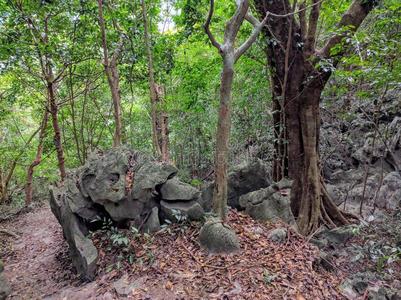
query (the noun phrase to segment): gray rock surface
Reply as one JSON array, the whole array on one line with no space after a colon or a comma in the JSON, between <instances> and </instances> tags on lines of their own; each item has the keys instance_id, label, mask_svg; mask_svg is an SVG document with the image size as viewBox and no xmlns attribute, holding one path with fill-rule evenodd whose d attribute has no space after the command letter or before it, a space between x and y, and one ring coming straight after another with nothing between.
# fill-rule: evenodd
<instances>
[{"instance_id":1,"label":"gray rock surface","mask_svg":"<svg viewBox=\"0 0 401 300\"><path fill-rule=\"evenodd\" d=\"M146 222L143 227L143 232L149 233L153 233L158 231L161 227L160 226L159 213L159 209L158 207L154 207L151 212Z\"/></svg>"},{"instance_id":2,"label":"gray rock surface","mask_svg":"<svg viewBox=\"0 0 401 300\"><path fill-rule=\"evenodd\" d=\"M286 240L287 234L287 229L285 228L277 228L269 232L268 236L269 240L274 241L272 242L282 243Z\"/></svg>"},{"instance_id":3,"label":"gray rock surface","mask_svg":"<svg viewBox=\"0 0 401 300\"><path fill-rule=\"evenodd\" d=\"M199 240L202 247L206 249L210 253L230 253L234 252L239 251L240 247L239 241L235 233L231 228L224 224L220 221L216 219L211 219L205 223L201 230L199 234Z\"/></svg>"},{"instance_id":4,"label":"gray rock surface","mask_svg":"<svg viewBox=\"0 0 401 300\"><path fill-rule=\"evenodd\" d=\"M326 229L315 236L314 242L318 247L323 248L330 246L336 248L341 245L343 245L348 242L351 238L357 234L359 229L357 225L347 225L328 230L330 229Z\"/></svg>"},{"instance_id":5,"label":"gray rock surface","mask_svg":"<svg viewBox=\"0 0 401 300\"><path fill-rule=\"evenodd\" d=\"M162 200L160 203L161 210L164 217L173 222L177 222L181 221L185 219L190 220L200 220L204 214L204 210L198 202L194 201L177 202L165 201Z\"/></svg>"},{"instance_id":6,"label":"gray rock surface","mask_svg":"<svg viewBox=\"0 0 401 300\"><path fill-rule=\"evenodd\" d=\"M69 246L70 256L74 266L83 279L88 280L93 280L95 276L98 254L97 250L90 239L86 237L89 233L83 220L73 213L66 201L66 196L64 188L56 188L54 187L50 189L50 205L53 213L63 228L63 234Z\"/></svg>"},{"instance_id":7,"label":"gray rock surface","mask_svg":"<svg viewBox=\"0 0 401 300\"><path fill-rule=\"evenodd\" d=\"M282 181L273 184L267 188L261 189L241 196L239 202L241 207L244 208L246 213L257 220L270 221L277 219L280 219L291 225L295 225L295 220L290 207L290 195L291 181L284 179Z\"/></svg>"},{"instance_id":8,"label":"gray rock surface","mask_svg":"<svg viewBox=\"0 0 401 300\"><path fill-rule=\"evenodd\" d=\"M234 208L241 209L239 202L240 196L259 189L268 187L271 183L269 170L261 160L255 160L250 162L241 164L233 168L228 175L228 205ZM212 206L212 201L214 184L210 183L202 192L202 205L205 211L210 211Z\"/></svg>"},{"instance_id":9,"label":"gray rock surface","mask_svg":"<svg viewBox=\"0 0 401 300\"><path fill-rule=\"evenodd\" d=\"M343 294L351 299L358 299L363 296L368 296L364 299L375 300L397 300L401 299L401 291L399 291L392 289L380 284L377 277L374 273L368 272L360 272L362 273L357 273L345 279L339 287Z\"/></svg>"},{"instance_id":10,"label":"gray rock surface","mask_svg":"<svg viewBox=\"0 0 401 300\"><path fill-rule=\"evenodd\" d=\"M189 184L181 182L176 178L168 180L161 186L160 193L162 194L163 200L168 201L187 201L196 199L200 196L200 191Z\"/></svg>"},{"instance_id":11,"label":"gray rock surface","mask_svg":"<svg viewBox=\"0 0 401 300\"><path fill-rule=\"evenodd\" d=\"M401 176L399 172L391 172L385 176L376 201L376 205L380 208L391 209L395 209L400 207L401 195Z\"/></svg>"},{"instance_id":12,"label":"gray rock surface","mask_svg":"<svg viewBox=\"0 0 401 300\"><path fill-rule=\"evenodd\" d=\"M69 171L64 182L50 188L50 203L52 211L63 228L64 236L68 243L71 257L74 265L80 275L87 280L93 280L96 272L97 251L92 242L88 237L88 232L102 228L102 220L108 219L116 226L123 226L133 225L145 232L154 232L160 230L160 223L167 218L173 222L181 221L174 217L174 212L178 212L190 220L198 220L203 217L204 211L198 202L200 191L174 177L178 171L173 165L158 162L149 157L121 146L105 152L98 152L90 155L85 165Z\"/></svg>"}]
</instances>

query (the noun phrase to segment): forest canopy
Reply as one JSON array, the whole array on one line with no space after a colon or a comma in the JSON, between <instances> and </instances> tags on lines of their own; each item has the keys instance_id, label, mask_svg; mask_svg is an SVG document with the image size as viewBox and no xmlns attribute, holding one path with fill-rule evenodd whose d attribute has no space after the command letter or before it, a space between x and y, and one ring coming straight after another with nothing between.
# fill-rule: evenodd
<instances>
[{"instance_id":1,"label":"forest canopy","mask_svg":"<svg viewBox=\"0 0 401 300\"><path fill-rule=\"evenodd\" d=\"M65 170L82 165L92 151L123 143L141 151L171 160L180 170L183 180L198 185L213 171L219 104L219 91L222 67L221 57L205 33L204 26L210 7L210 1L181 0L165 1L11 1L1 0L0 5L0 124L1 189L2 201L22 205L24 197L21 192L31 176L52 181L65 176ZM277 129L279 103L293 91L282 92L283 86L296 86L298 50L302 48L306 65L331 76L324 79L328 83L319 87L322 93L318 100L321 106L328 107L342 97L377 101L383 94L400 86L400 4L397 0L359 1L365 15L359 11L342 20L357 1L326 0L299 3L292 1L285 2L288 7L271 7L263 1L248 3L255 19L263 20L266 13L272 15L251 47L236 61L234 81L232 85L232 121L228 162L230 166L256 156L270 164L276 181L292 172L286 157L277 165L278 148L285 156L289 135L283 133L290 128ZM218 42L223 41L226 22L238 11L235 1L216 1L209 28ZM234 45L238 47L252 34L253 24L249 20L242 22ZM344 120L350 121L356 116L345 107L337 115ZM309 32L301 33L306 19ZM327 51L312 55L313 49ZM297 53L287 50L288 44ZM311 70L304 76L313 76ZM274 14L287 16L274 18ZM328 41L334 44L325 48Z\"/></svg>"}]
</instances>

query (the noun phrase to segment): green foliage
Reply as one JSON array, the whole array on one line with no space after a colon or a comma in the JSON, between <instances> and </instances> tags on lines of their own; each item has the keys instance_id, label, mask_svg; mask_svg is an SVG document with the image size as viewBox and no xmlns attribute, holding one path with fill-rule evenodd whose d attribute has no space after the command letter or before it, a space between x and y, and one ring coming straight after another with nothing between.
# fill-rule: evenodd
<instances>
[{"instance_id":1,"label":"green foliage","mask_svg":"<svg viewBox=\"0 0 401 300\"><path fill-rule=\"evenodd\" d=\"M57 83L57 96L66 166L71 169L83 164L91 151L111 147L114 127L110 90L103 70L100 32L97 20L98 9L96 1L14 1L0 0L0 172L3 177L8 173L14 159L18 160L8 192L12 195L24 186L27 168L35 157L38 140L37 134L29 145L24 144L40 125L46 103L46 93L40 57L49 56L55 75L64 70ZM201 179L209 173L213 166L221 65L221 59L203 32L203 24L209 8L209 2L204 0L168 0L164 1L147 1L156 81L165 88L165 100L158 106L169 115L170 153L173 161L180 170L180 177L195 186L201 186ZM398 86L401 81L400 47L401 5L398 0L385 0L367 19L360 30L346 41L350 50L338 66L334 67L331 61L320 61L321 68L334 73L324 95L327 100L349 95L370 99L377 97L386 87L390 89ZM135 149L151 154L152 150L148 73L144 39L144 30L140 1L104 1L104 12L108 47L112 55L121 35L127 37L118 63L120 78L124 142ZM236 63L236 76L233 90L232 125L230 164L255 156L266 159L271 155L272 136L270 83L265 58L265 42L263 37ZM328 37L333 35L333 29L349 6L351 0L323 1L318 29L317 47L323 46ZM52 126L49 122L43 148L43 160L35 170L35 176L45 177L51 181L57 180L58 173ZM235 1L216 1L211 29L218 40L222 41L225 24L235 9ZM239 35L239 42L243 42L253 28L248 24L244 24ZM49 38L47 44L42 39L47 25ZM340 45L331 51L339 53L345 49ZM353 116L344 112L342 117L352 120ZM22 199L15 196L15 201Z\"/></svg>"}]
</instances>

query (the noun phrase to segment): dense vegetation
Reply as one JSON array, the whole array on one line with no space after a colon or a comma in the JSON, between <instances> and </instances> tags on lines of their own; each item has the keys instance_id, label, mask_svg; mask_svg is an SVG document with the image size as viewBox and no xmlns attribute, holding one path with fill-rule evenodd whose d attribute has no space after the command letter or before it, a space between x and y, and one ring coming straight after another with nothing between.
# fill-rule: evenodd
<instances>
[{"instance_id":1,"label":"dense vegetation","mask_svg":"<svg viewBox=\"0 0 401 300\"><path fill-rule=\"evenodd\" d=\"M46 178L52 182L65 174L64 168L74 168L84 163L91 151L110 148L116 141L116 131L122 143L157 156L165 155L181 169L183 179L198 186L204 179L209 179L213 168L222 61L218 52L211 44L203 28L209 9L208 1L181 0L167 1L12 1L0 0L0 126L1 130L0 161L1 202L22 205L24 196L21 191L30 181L29 172L36 178ZM401 80L400 47L401 6L398 0L360 1L362 6L369 5L371 11L357 31L355 25L345 22L345 26L336 27L342 16L349 9L351 1L328 0L309 3L288 3L294 13L284 18L282 23L268 24L276 36L290 18L301 22L302 15L313 16L316 7L320 7L320 17L308 24L316 26L313 47L320 48L333 36L343 36L314 67L332 75L323 91L323 105L327 106L342 97L376 100L389 90L395 89ZM280 37L270 37L267 28L235 65L235 76L232 91L232 133L230 139L229 166L253 157L258 157L275 166L273 151L286 148L289 136L274 133L277 123L277 105L282 96L271 85L277 85L279 71L271 60L271 49L275 49ZM235 1L219 1L215 6L209 29L218 40L223 40L225 24L236 11ZM251 34L252 24L244 21L237 38L237 47ZM260 3L255 8L251 2L252 13L262 21L264 10ZM352 120L353 116L344 106L337 117ZM288 176L288 167L284 163L275 177ZM302 41L297 44L295 35L292 47L303 47ZM291 55L286 67L296 64ZM289 86L296 84L294 78L290 79ZM294 69L289 73L297 75L298 70Z\"/></svg>"}]
</instances>

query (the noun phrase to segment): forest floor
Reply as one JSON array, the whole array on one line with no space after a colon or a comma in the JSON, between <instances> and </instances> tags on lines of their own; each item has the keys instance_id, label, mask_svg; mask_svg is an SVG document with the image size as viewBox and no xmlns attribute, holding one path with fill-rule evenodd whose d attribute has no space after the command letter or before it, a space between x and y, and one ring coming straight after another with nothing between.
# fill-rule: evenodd
<instances>
[{"instance_id":1,"label":"forest floor","mask_svg":"<svg viewBox=\"0 0 401 300\"><path fill-rule=\"evenodd\" d=\"M75 274L69 258L67 245L63 238L61 228L48 207L41 207L3 223L0 227L17 235L0 234L0 256L5 264L5 275L9 281L13 292L8 299L142 299L315 299L348 299L340 291L339 286L344 278L350 274L339 269L329 272L320 267L316 268L315 264L319 256L318 249L283 223L260 223L241 213L230 211L229 222L238 235L241 243L241 252L233 255L209 255L200 248L197 239L200 224L171 225L152 236L135 234L127 231L121 235L129 238L129 243L124 246L113 244L110 233L98 232L93 235L93 240L99 251L98 273L96 280L90 283L81 282ZM289 233L283 243L275 243L268 239L269 232L278 227L286 227Z\"/></svg>"}]
</instances>

